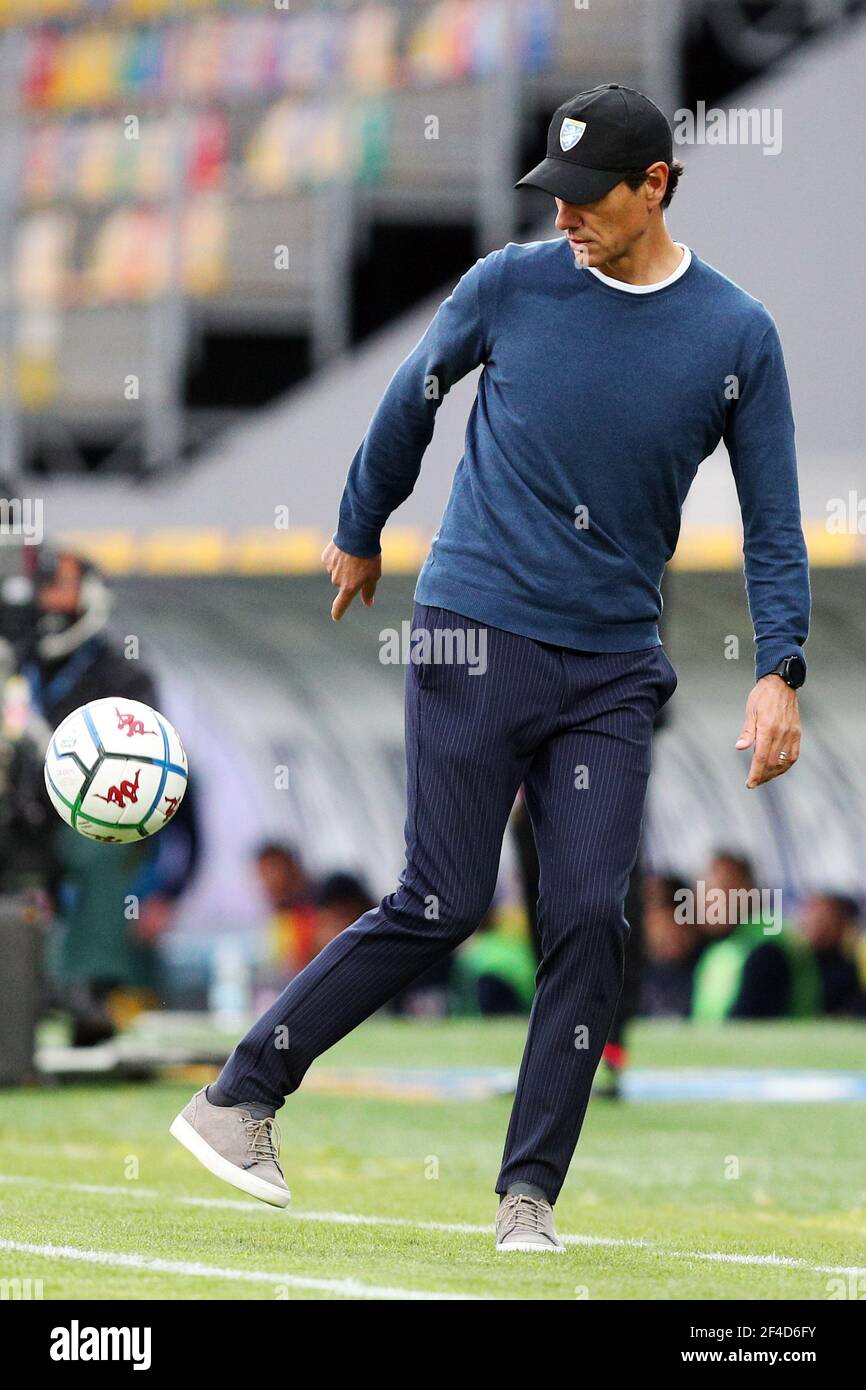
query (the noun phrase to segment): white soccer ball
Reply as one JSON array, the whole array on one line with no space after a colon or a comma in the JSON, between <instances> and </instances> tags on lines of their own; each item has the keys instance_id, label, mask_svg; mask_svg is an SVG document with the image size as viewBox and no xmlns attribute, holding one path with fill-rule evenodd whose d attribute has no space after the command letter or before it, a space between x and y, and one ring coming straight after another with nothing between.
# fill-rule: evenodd
<instances>
[{"instance_id":1,"label":"white soccer ball","mask_svg":"<svg viewBox=\"0 0 866 1390\"><path fill-rule=\"evenodd\" d=\"M152 835L163 827L177 811L186 789L188 776L187 757L177 732L164 717L142 702L121 698L101 698L78 708L61 723L51 739L45 759L45 781L50 799L63 820L86 838L113 843L128 843Z\"/></svg>"}]
</instances>

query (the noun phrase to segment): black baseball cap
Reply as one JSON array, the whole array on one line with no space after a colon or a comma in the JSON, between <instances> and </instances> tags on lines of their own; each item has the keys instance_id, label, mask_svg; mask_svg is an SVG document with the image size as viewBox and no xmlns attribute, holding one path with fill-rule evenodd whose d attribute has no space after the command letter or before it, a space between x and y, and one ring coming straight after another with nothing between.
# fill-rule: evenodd
<instances>
[{"instance_id":1,"label":"black baseball cap","mask_svg":"<svg viewBox=\"0 0 866 1390\"><path fill-rule=\"evenodd\" d=\"M569 203L584 204L600 198L622 180L625 173L662 161L670 165L673 159L673 139L671 127L663 112L645 94L612 82L580 93L558 107L549 126L546 158L519 181L514 187L537 187Z\"/></svg>"}]
</instances>

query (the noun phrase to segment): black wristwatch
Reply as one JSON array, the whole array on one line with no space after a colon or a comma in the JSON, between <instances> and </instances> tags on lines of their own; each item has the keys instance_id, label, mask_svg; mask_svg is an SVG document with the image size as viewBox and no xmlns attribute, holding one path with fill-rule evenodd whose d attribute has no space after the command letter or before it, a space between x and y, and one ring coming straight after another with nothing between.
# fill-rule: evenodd
<instances>
[{"instance_id":1,"label":"black wristwatch","mask_svg":"<svg viewBox=\"0 0 866 1390\"><path fill-rule=\"evenodd\" d=\"M804 683L806 676L806 667L804 659L798 655L793 655L783 659L769 674L776 674L782 678L788 686L794 689L799 689Z\"/></svg>"}]
</instances>

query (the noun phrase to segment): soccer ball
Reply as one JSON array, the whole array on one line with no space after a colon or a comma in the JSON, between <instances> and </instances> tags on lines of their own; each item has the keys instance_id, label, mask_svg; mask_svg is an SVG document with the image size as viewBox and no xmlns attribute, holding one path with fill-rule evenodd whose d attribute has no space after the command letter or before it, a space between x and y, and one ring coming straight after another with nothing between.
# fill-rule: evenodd
<instances>
[{"instance_id":1,"label":"soccer ball","mask_svg":"<svg viewBox=\"0 0 866 1390\"><path fill-rule=\"evenodd\" d=\"M52 736L45 759L45 780L49 797L64 822L89 839L111 843L127 843L152 835L163 827L176 812L186 790L188 774L187 757L177 732L163 716L139 701L121 698L104 698L90 702L68 715Z\"/></svg>"}]
</instances>

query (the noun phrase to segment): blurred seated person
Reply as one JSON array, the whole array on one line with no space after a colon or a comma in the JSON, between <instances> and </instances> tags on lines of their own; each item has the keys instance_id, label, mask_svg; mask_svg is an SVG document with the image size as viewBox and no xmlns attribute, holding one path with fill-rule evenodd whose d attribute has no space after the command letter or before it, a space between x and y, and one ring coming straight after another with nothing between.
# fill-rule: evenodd
<instances>
[{"instance_id":1,"label":"blurred seated person","mask_svg":"<svg viewBox=\"0 0 866 1390\"><path fill-rule=\"evenodd\" d=\"M801 910L799 922L801 934L813 951L821 979L823 1013L863 1017L866 1013L866 997L860 981L856 953L858 938L859 907L853 899L844 895L818 891L808 897Z\"/></svg>"},{"instance_id":2,"label":"blurred seated person","mask_svg":"<svg viewBox=\"0 0 866 1390\"><path fill-rule=\"evenodd\" d=\"M198 843L192 793L188 790L175 818L153 839L107 848L77 834L51 813L50 832L42 837L46 873L50 872L62 930L48 952L53 1002L72 1013L72 1045L92 1045L107 1039L141 1008L158 1006L164 993L159 943L172 924L175 906L196 868ZM114 598L99 568L75 553L41 544L36 553L22 556L22 579L27 579L29 599L19 604L15 648L34 708L52 730L72 711L93 700L110 696L158 707L159 700L151 670L107 626Z\"/></svg>"},{"instance_id":3,"label":"blurred seated person","mask_svg":"<svg viewBox=\"0 0 866 1390\"><path fill-rule=\"evenodd\" d=\"M313 889L294 846L277 842L267 842L260 846L254 857L256 875L273 915L268 922L266 955L268 965L279 973L284 980L291 978L302 970L317 953L316 937L317 917Z\"/></svg>"},{"instance_id":4,"label":"blurred seated person","mask_svg":"<svg viewBox=\"0 0 866 1390\"><path fill-rule=\"evenodd\" d=\"M374 906L375 902L369 889L363 881L351 873L339 872L326 877L321 883L315 895L316 919L313 945L315 955L341 932Z\"/></svg>"},{"instance_id":5,"label":"blurred seated person","mask_svg":"<svg viewBox=\"0 0 866 1390\"><path fill-rule=\"evenodd\" d=\"M639 1010L642 1015L656 1017L686 1017L690 1011L694 971L701 952L701 940L697 926L689 919L695 915L682 909L690 896L688 885L676 875L648 875L644 885L644 927L645 949L644 968Z\"/></svg>"},{"instance_id":6,"label":"blurred seated person","mask_svg":"<svg viewBox=\"0 0 866 1390\"><path fill-rule=\"evenodd\" d=\"M149 668L139 659L126 654L122 641L107 628L114 599L98 567L74 553L42 546L32 561L34 598L32 623L28 624L18 645L22 672L28 679L35 704L53 728L81 704L113 694L156 706L155 686Z\"/></svg>"},{"instance_id":7,"label":"blurred seated person","mask_svg":"<svg viewBox=\"0 0 866 1390\"><path fill-rule=\"evenodd\" d=\"M474 935L455 957L450 990L451 1012L467 1015L497 1016L529 1013L534 996L537 961L524 914L509 914L501 909L491 908L483 919Z\"/></svg>"},{"instance_id":8,"label":"blurred seated person","mask_svg":"<svg viewBox=\"0 0 866 1390\"><path fill-rule=\"evenodd\" d=\"M812 950L783 922L762 920L761 901L751 864L744 856L721 850L712 857L704 878L706 922L697 922L702 938L707 943L694 972L691 1017L701 1021L811 1017L821 1013L821 980Z\"/></svg>"}]
</instances>

